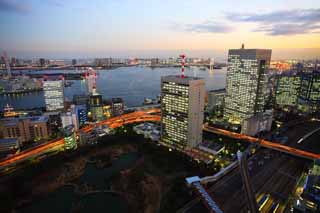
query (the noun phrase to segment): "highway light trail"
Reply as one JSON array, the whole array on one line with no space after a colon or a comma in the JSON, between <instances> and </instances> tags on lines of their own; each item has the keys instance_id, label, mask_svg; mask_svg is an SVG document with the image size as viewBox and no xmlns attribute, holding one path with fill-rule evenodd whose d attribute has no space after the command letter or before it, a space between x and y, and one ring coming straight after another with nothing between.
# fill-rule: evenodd
<instances>
[{"instance_id":1,"label":"highway light trail","mask_svg":"<svg viewBox=\"0 0 320 213\"><path fill-rule=\"evenodd\" d=\"M310 159L320 159L320 154L313 153L294 148L284 145L269 141L262 139L256 138L246 135L233 132L226 130L213 127L209 127L208 125L204 125L204 130L210 132L217 133L215 134L220 134L237 139L247 141L252 143L256 143L264 147L288 153L298 156Z\"/></svg>"},{"instance_id":2,"label":"highway light trail","mask_svg":"<svg viewBox=\"0 0 320 213\"><path fill-rule=\"evenodd\" d=\"M107 120L98 123L94 125L88 125L81 129L82 131L87 133L92 131L96 126L107 125L111 128L117 128L127 124L150 121L156 122L160 122L161 118L159 114L161 109L152 109L145 111L138 111L134 112L111 118ZM284 152L299 156L304 157L311 159L320 159L320 154L317 154L297 149L291 147L276 143L233 132L226 130L216 128L205 125L203 129L205 131L211 132L215 133L220 134L234 138L244 140L252 143L256 143L262 146ZM5 167L17 162L25 160L33 156L39 155L52 149L64 145L64 139L57 139L47 143L31 149L27 150L15 155L1 161L0 162L0 167Z\"/></svg>"},{"instance_id":3,"label":"highway light trail","mask_svg":"<svg viewBox=\"0 0 320 213\"><path fill-rule=\"evenodd\" d=\"M111 128L117 128L127 124L133 123L150 121L159 122L161 118L159 115L153 115L154 113L158 113L161 111L158 109L152 109L145 111L138 111L126 114L109 119L98 123L94 125L88 125L81 129L83 131L87 133L93 130L96 126L107 125ZM50 141L47 143L22 152L0 161L0 167L5 167L11 165L20 161L26 160L34 156L39 155L48 151L52 149L64 146L64 140L62 137L61 139L57 139Z\"/></svg>"}]
</instances>

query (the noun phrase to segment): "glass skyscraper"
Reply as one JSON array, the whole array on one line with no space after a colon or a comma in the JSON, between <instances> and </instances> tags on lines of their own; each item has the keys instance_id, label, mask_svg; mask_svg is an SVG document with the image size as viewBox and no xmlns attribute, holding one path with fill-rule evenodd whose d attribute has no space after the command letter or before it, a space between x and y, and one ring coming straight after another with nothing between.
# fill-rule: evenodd
<instances>
[{"instance_id":1,"label":"glass skyscraper","mask_svg":"<svg viewBox=\"0 0 320 213\"><path fill-rule=\"evenodd\" d=\"M184 78L177 76L167 76L161 78L161 142L168 146L181 150L197 146L202 140L202 130L204 106L205 87L205 83L203 79L185 76Z\"/></svg>"},{"instance_id":2,"label":"glass skyscraper","mask_svg":"<svg viewBox=\"0 0 320 213\"><path fill-rule=\"evenodd\" d=\"M268 97L268 82L267 71L269 67L271 58L271 50L261 49L244 49L244 47L240 49L233 49L229 50L228 60L226 92L224 116L230 123L240 124L245 119L249 118L258 113L264 111L266 101Z\"/></svg>"}]
</instances>

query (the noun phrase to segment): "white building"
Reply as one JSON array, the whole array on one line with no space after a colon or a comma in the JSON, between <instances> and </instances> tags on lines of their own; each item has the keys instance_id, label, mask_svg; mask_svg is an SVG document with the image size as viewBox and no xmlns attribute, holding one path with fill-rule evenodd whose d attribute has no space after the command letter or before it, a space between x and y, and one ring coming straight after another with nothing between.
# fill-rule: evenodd
<instances>
[{"instance_id":1,"label":"white building","mask_svg":"<svg viewBox=\"0 0 320 213\"><path fill-rule=\"evenodd\" d=\"M229 50L228 60L225 104L224 117L231 123L240 124L245 119L249 118L258 113L264 111L265 104L268 97L268 83L267 72L270 64L271 54L271 50L261 49L244 49L244 45L241 49L233 49Z\"/></svg>"},{"instance_id":2,"label":"white building","mask_svg":"<svg viewBox=\"0 0 320 213\"><path fill-rule=\"evenodd\" d=\"M254 136L261 132L266 131L270 131L272 126L273 116L272 110L267 110L269 111L261 112L253 116L242 121L241 128L241 133L244 134L252 136Z\"/></svg>"},{"instance_id":3,"label":"white building","mask_svg":"<svg viewBox=\"0 0 320 213\"><path fill-rule=\"evenodd\" d=\"M62 113L60 116L63 129L64 128L73 124L74 123L74 119L71 112L65 112L67 113Z\"/></svg>"},{"instance_id":4,"label":"white building","mask_svg":"<svg viewBox=\"0 0 320 213\"><path fill-rule=\"evenodd\" d=\"M167 76L161 78L161 143L177 149L184 150L182 149L196 147L202 140L202 129L204 108L205 86L205 81L200 78L186 76L183 78L179 76Z\"/></svg>"},{"instance_id":5,"label":"white building","mask_svg":"<svg viewBox=\"0 0 320 213\"><path fill-rule=\"evenodd\" d=\"M46 110L49 111L56 111L64 109L64 85L63 80L47 80L43 82L43 87L45 100Z\"/></svg>"}]
</instances>

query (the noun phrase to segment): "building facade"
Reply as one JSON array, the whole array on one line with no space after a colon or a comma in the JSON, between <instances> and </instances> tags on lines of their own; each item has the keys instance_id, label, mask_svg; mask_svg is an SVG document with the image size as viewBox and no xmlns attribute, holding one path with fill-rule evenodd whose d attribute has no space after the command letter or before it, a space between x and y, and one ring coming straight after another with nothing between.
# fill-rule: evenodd
<instances>
[{"instance_id":1,"label":"building facade","mask_svg":"<svg viewBox=\"0 0 320 213\"><path fill-rule=\"evenodd\" d=\"M46 110L49 111L56 111L63 110L64 108L64 85L63 80L47 80L43 82L43 87L45 100Z\"/></svg>"},{"instance_id":2,"label":"building facade","mask_svg":"<svg viewBox=\"0 0 320 213\"><path fill-rule=\"evenodd\" d=\"M18 138L21 144L22 144L29 141L36 141L42 139L46 139L49 137L50 133L48 118L49 117L43 116L32 116L34 117L18 118L9 118L1 119L0 122L0 128L1 134L3 138Z\"/></svg>"},{"instance_id":3,"label":"building facade","mask_svg":"<svg viewBox=\"0 0 320 213\"><path fill-rule=\"evenodd\" d=\"M301 83L299 95L298 100L298 107L301 111L308 112L312 112L319 111L320 109L320 73L319 71L315 71L311 73L302 73L301 76Z\"/></svg>"},{"instance_id":4,"label":"building facade","mask_svg":"<svg viewBox=\"0 0 320 213\"><path fill-rule=\"evenodd\" d=\"M118 116L123 114L124 112L124 103L122 98L112 98L111 103L112 101L112 116Z\"/></svg>"},{"instance_id":5,"label":"building facade","mask_svg":"<svg viewBox=\"0 0 320 213\"><path fill-rule=\"evenodd\" d=\"M271 50L261 49L245 49L243 47L240 49L233 49L229 50L228 59L226 90L224 117L231 123L239 124L244 120L260 112L264 111L266 101L268 97L268 83L267 72L270 64L271 54Z\"/></svg>"},{"instance_id":6,"label":"building facade","mask_svg":"<svg viewBox=\"0 0 320 213\"><path fill-rule=\"evenodd\" d=\"M161 78L161 143L174 148L181 150L188 148L196 147L202 140L202 129L204 108L205 88L205 83L203 79L187 76L183 78L179 76L167 76Z\"/></svg>"},{"instance_id":7,"label":"building facade","mask_svg":"<svg viewBox=\"0 0 320 213\"><path fill-rule=\"evenodd\" d=\"M219 89L217 90L213 90L208 92L208 110L211 111L213 110L218 111L223 111L225 99L226 91L225 89Z\"/></svg>"},{"instance_id":8,"label":"building facade","mask_svg":"<svg viewBox=\"0 0 320 213\"><path fill-rule=\"evenodd\" d=\"M300 89L300 85L301 81L300 76L296 74L281 74L283 75L278 75L276 78L276 82L275 95L276 105L280 107L296 107L297 105L298 97Z\"/></svg>"},{"instance_id":9,"label":"building facade","mask_svg":"<svg viewBox=\"0 0 320 213\"><path fill-rule=\"evenodd\" d=\"M95 92L89 97L89 103L90 111L89 113L91 120L95 121L99 121L104 120L103 108L102 97L102 96Z\"/></svg>"}]
</instances>

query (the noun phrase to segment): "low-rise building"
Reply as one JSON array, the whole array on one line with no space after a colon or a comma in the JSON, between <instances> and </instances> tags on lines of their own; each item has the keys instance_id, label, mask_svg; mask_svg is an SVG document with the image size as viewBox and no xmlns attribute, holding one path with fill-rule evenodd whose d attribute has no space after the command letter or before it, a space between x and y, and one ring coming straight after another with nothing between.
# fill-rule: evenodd
<instances>
[{"instance_id":1,"label":"low-rise building","mask_svg":"<svg viewBox=\"0 0 320 213\"><path fill-rule=\"evenodd\" d=\"M220 89L216 90L212 90L208 92L208 104L207 106L209 111L211 111L213 110L219 114L223 115L224 101L226 93L226 90L224 89Z\"/></svg>"},{"instance_id":2,"label":"low-rise building","mask_svg":"<svg viewBox=\"0 0 320 213\"><path fill-rule=\"evenodd\" d=\"M273 114L272 110L269 110L265 112L261 112L251 117L244 120L241 125L241 133L244 134L252 136L254 136L261 132L266 131L270 131L271 129L273 118Z\"/></svg>"},{"instance_id":3,"label":"low-rise building","mask_svg":"<svg viewBox=\"0 0 320 213\"><path fill-rule=\"evenodd\" d=\"M145 138L148 138L154 141L159 141L160 137L160 126L152 123L143 123L138 125L134 127L133 126L133 130L138 134L140 134L144 135Z\"/></svg>"},{"instance_id":4,"label":"low-rise building","mask_svg":"<svg viewBox=\"0 0 320 213\"><path fill-rule=\"evenodd\" d=\"M22 144L28 141L34 141L42 139L45 139L49 137L50 133L48 118L49 117L43 116L32 116L34 117L16 118L5 118L0 120L1 126L0 124L0 129L2 137L5 138L18 138L18 139Z\"/></svg>"}]
</instances>

